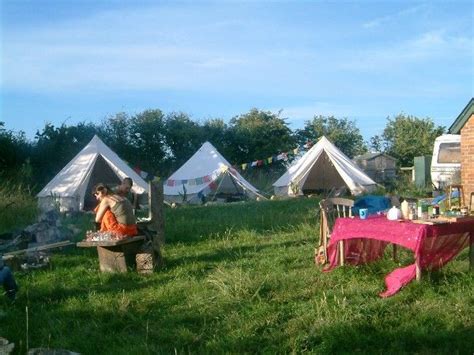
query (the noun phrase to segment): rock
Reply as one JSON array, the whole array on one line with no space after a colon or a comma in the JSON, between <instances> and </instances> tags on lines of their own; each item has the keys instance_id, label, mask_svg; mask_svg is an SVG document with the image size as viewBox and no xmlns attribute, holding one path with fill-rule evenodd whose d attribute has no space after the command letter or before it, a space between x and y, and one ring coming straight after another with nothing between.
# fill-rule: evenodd
<instances>
[{"instance_id":1,"label":"rock","mask_svg":"<svg viewBox=\"0 0 474 355\"><path fill-rule=\"evenodd\" d=\"M53 209L54 210L51 210L47 211L39 216L38 220L41 224L41 222L45 222L50 225L56 225L57 221L59 220L61 216L59 212L58 211Z\"/></svg>"},{"instance_id":2,"label":"rock","mask_svg":"<svg viewBox=\"0 0 474 355\"><path fill-rule=\"evenodd\" d=\"M2 337L0 337L0 354L6 354L4 355L10 354L13 350L15 346L15 344L13 343L11 343L6 339Z\"/></svg>"}]
</instances>

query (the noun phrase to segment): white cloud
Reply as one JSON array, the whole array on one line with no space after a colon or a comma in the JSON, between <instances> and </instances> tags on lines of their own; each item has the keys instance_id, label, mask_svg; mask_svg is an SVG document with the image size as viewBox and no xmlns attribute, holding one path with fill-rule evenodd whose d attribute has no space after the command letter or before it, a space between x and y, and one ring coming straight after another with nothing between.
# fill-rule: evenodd
<instances>
[{"instance_id":1,"label":"white cloud","mask_svg":"<svg viewBox=\"0 0 474 355\"><path fill-rule=\"evenodd\" d=\"M373 29L381 26L388 23L398 22L402 18L408 16L414 15L426 9L426 5L420 5L412 7L394 13L376 18L372 20L366 22L362 24L362 27L368 29Z\"/></svg>"},{"instance_id":2,"label":"white cloud","mask_svg":"<svg viewBox=\"0 0 474 355\"><path fill-rule=\"evenodd\" d=\"M207 15L197 16L198 20L191 21L196 12L184 11L164 7L123 12L119 11L110 11L81 19L38 28L27 28L3 34L2 88L35 91L46 91L120 88L125 89L195 89L213 85L217 81L221 81L226 76L233 78L237 76L236 72L252 61L247 53L232 49L232 43L223 43L222 28L239 26L239 21L221 21L214 23Z\"/></svg>"},{"instance_id":3,"label":"white cloud","mask_svg":"<svg viewBox=\"0 0 474 355\"><path fill-rule=\"evenodd\" d=\"M430 66L442 60L457 61L472 57L472 49L474 45L473 39L465 36L450 36L443 30L434 30L422 34L410 39L395 43L382 47L355 52L350 60L340 63L341 68L347 70L363 70L373 72L382 72L388 70L392 71L418 64Z\"/></svg>"},{"instance_id":4,"label":"white cloud","mask_svg":"<svg viewBox=\"0 0 474 355\"><path fill-rule=\"evenodd\" d=\"M360 38L350 33L350 28L342 26L336 32L325 28L320 31L306 24L299 26L292 22L261 19L232 11L199 6L170 6L165 6L123 11L114 10L71 21L46 25L36 28L19 28L5 32L3 38L2 88L23 91L47 92L115 90L149 90L226 91L229 95L239 93L258 96L292 96L331 97L347 95L371 96L401 94L399 87L393 87L380 77L397 71L407 77L420 76L420 64L429 73L433 71L432 63L457 61L462 64L472 57L472 38L451 35L448 30L431 30L411 38L376 46L369 41L360 46L352 45ZM421 10L420 6L399 12L397 16ZM432 90L435 85L417 85L421 90ZM445 82L446 89L451 86Z\"/></svg>"}]
</instances>

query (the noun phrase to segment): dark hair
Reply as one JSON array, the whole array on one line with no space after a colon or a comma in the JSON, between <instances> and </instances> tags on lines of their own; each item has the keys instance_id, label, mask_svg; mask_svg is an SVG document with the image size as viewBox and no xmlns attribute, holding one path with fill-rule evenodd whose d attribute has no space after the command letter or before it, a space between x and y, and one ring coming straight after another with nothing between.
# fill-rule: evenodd
<instances>
[{"instance_id":1,"label":"dark hair","mask_svg":"<svg viewBox=\"0 0 474 355\"><path fill-rule=\"evenodd\" d=\"M125 177L122 182L122 184L125 182L129 182L129 183L132 188L133 184L133 180L129 177Z\"/></svg>"},{"instance_id":2,"label":"dark hair","mask_svg":"<svg viewBox=\"0 0 474 355\"><path fill-rule=\"evenodd\" d=\"M102 192L106 194L107 195L111 191L109 187L105 184L103 183L99 183L96 185L95 186L93 190L93 193L100 192Z\"/></svg>"}]
</instances>

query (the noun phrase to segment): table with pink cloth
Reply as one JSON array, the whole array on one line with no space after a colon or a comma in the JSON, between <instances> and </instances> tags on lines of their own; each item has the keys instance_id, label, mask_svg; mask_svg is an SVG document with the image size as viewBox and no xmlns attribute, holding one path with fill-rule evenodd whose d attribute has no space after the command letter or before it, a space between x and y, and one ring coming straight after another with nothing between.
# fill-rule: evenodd
<instances>
[{"instance_id":1,"label":"table with pink cloth","mask_svg":"<svg viewBox=\"0 0 474 355\"><path fill-rule=\"evenodd\" d=\"M328 248L329 265L323 271L330 271L339 265L338 241L344 241L344 260L346 264L357 265L367 263L382 257L385 247L390 243L402 246L414 252L415 262L411 265L395 269L385 277L386 290L379 295L383 297L388 297L393 295L416 277L416 269L417 263L421 270L434 270L443 266L468 246L472 246L474 239L474 219L468 219L455 222L430 225L415 223L408 221L388 221L385 216L372 216L364 220L357 218L338 218L335 223Z\"/></svg>"}]
</instances>

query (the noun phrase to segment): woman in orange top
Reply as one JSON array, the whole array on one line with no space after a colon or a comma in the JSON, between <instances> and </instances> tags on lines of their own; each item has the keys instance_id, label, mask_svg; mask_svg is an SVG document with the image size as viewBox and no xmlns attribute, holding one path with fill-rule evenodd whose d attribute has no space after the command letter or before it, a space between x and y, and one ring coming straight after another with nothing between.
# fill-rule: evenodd
<instances>
[{"instance_id":1,"label":"woman in orange top","mask_svg":"<svg viewBox=\"0 0 474 355\"><path fill-rule=\"evenodd\" d=\"M138 234L137 227L132 205L128 199L113 193L105 184L99 184L94 188L96 199L101 203L95 208L96 213L95 222L100 224L100 232L112 232L117 235L117 239L122 239L127 236L134 236Z\"/></svg>"}]
</instances>

